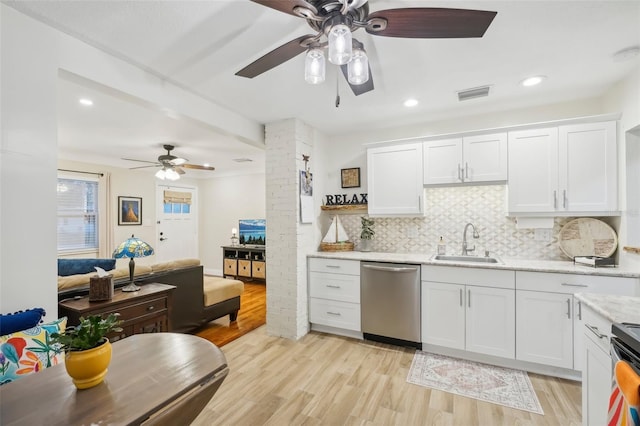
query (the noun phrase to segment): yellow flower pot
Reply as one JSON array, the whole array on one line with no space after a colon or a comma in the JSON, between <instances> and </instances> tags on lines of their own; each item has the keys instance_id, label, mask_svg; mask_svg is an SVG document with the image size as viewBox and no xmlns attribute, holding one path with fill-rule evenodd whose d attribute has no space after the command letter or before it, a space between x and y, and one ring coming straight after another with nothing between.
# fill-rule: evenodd
<instances>
[{"instance_id":1,"label":"yellow flower pot","mask_svg":"<svg viewBox=\"0 0 640 426\"><path fill-rule=\"evenodd\" d=\"M71 377L75 386L79 389L84 389L93 387L101 383L106 375L108 366L111 360L112 352L112 346L107 339L103 344L92 349L81 351L70 351L65 354L65 365L67 372Z\"/></svg>"}]
</instances>

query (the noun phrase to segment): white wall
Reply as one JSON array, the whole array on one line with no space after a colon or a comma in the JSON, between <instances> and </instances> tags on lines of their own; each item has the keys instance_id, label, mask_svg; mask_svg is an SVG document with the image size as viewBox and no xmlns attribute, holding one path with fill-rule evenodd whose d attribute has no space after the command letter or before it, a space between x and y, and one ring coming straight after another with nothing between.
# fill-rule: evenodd
<instances>
[{"instance_id":1,"label":"white wall","mask_svg":"<svg viewBox=\"0 0 640 426\"><path fill-rule=\"evenodd\" d=\"M221 246L230 244L231 230L238 227L238 219L266 219L266 196L265 177L264 173L238 176L217 177L199 181L199 194L200 198L199 217L199 226L200 258L207 274L222 276L222 268L223 259ZM267 222L267 234L270 226Z\"/></svg>"},{"instance_id":2,"label":"white wall","mask_svg":"<svg viewBox=\"0 0 640 426\"><path fill-rule=\"evenodd\" d=\"M53 31L0 3L0 51L2 68L1 83L1 96L0 197L0 313L8 313L39 306L46 310L48 320L57 318L56 257L56 158L57 154L56 119L57 40Z\"/></svg>"}]
</instances>

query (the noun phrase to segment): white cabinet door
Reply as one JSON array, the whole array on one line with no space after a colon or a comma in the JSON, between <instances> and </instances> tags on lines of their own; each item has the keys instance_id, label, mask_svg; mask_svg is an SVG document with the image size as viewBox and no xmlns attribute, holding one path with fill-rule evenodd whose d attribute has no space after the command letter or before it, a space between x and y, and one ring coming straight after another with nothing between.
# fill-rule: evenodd
<instances>
[{"instance_id":1,"label":"white cabinet door","mask_svg":"<svg viewBox=\"0 0 640 426\"><path fill-rule=\"evenodd\" d=\"M465 286L461 285L423 281L421 294L422 320L422 342L424 343L465 350L465 311L464 298Z\"/></svg>"},{"instance_id":2,"label":"white cabinet door","mask_svg":"<svg viewBox=\"0 0 640 426\"><path fill-rule=\"evenodd\" d=\"M508 209L510 213L525 212L551 212L556 211L558 204L558 128L546 128L508 132Z\"/></svg>"},{"instance_id":3,"label":"white cabinet door","mask_svg":"<svg viewBox=\"0 0 640 426\"><path fill-rule=\"evenodd\" d=\"M423 215L423 166L422 143L415 143L367 149L368 178L368 212L370 216L417 215Z\"/></svg>"},{"instance_id":4,"label":"white cabinet door","mask_svg":"<svg viewBox=\"0 0 640 426\"><path fill-rule=\"evenodd\" d=\"M617 207L617 161L616 122L602 122L562 126L559 127L559 156L560 172L559 179L560 209L574 212L603 211L615 211Z\"/></svg>"},{"instance_id":5,"label":"white cabinet door","mask_svg":"<svg viewBox=\"0 0 640 426\"><path fill-rule=\"evenodd\" d=\"M463 142L463 164L461 165L463 178L464 182L479 182L502 181L507 180L507 133L496 133L492 134L464 137Z\"/></svg>"},{"instance_id":6,"label":"white cabinet door","mask_svg":"<svg viewBox=\"0 0 640 426\"><path fill-rule=\"evenodd\" d=\"M587 334L584 339L584 364L582 386L582 422L583 426L598 426L608 424L608 405L611 388L612 373L611 358L608 352L604 350Z\"/></svg>"},{"instance_id":7,"label":"white cabinet door","mask_svg":"<svg viewBox=\"0 0 640 426\"><path fill-rule=\"evenodd\" d=\"M467 286L466 291L466 350L511 359L515 358L515 290L484 287Z\"/></svg>"},{"instance_id":8,"label":"white cabinet door","mask_svg":"<svg viewBox=\"0 0 640 426\"><path fill-rule=\"evenodd\" d=\"M516 296L516 359L569 369L573 368L573 330L574 326L572 312L573 294L568 294L518 290Z\"/></svg>"},{"instance_id":9,"label":"white cabinet door","mask_svg":"<svg viewBox=\"0 0 640 426\"><path fill-rule=\"evenodd\" d=\"M452 139L428 141L423 144L424 166L424 185L435 184L463 183L462 170L462 155L463 151L462 142L462 138L452 138Z\"/></svg>"}]
</instances>

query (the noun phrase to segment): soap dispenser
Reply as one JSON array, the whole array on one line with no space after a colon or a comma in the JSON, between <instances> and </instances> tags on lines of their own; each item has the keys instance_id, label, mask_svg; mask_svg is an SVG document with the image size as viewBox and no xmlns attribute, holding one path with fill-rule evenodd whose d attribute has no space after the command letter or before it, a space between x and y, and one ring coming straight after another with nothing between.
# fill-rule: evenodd
<instances>
[{"instance_id":1,"label":"soap dispenser","mask_svg":"<svg viewBox=\"0 0 640 426\"><path fill-rule=\"evenodd\" d=\"M444 241L442 235L437 245L437 254L440 255L445 255L446 253L446 245Z\"/></svg>"}]
</instances>

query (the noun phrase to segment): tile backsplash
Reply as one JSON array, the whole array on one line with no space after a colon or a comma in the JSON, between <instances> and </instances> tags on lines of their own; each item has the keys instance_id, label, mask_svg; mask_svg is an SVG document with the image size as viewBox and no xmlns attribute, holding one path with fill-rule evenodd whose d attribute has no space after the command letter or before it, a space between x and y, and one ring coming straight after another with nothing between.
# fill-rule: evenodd
<instances>
[{"instance_id":1,"label":"tile backsplash","mask_svg":"<svg viewBox=\"0 0 640 426\"><path fill-rule=\"evenodd\" d=\"M447 246L447 254L457 254L461 252L463 230L467 222L473 223L480 235L480 239L473 239L471 229L467 235L469 247L476 246L475 254L483 255L485 250L505 258L539 259L544 260L569 260L559 248L557 239L560 229L573 217L558 217L554 219L551 241L535 240L535 229L516 229L515 218L506 216L506 185L486 185L484 186L472 186L427 188L425 192L427 213L425 217L401 218L375 218L375 237L372 243L372 251L383 252L435 254L440 236L442 236ZM359 250L360 214L341 214L340 219L351 240L356 243L356 250ZM323 228L326 232L332 215L325 214L322 216L326 223Z\"/></svg>"}]
</instances>

